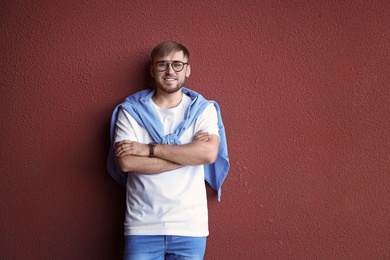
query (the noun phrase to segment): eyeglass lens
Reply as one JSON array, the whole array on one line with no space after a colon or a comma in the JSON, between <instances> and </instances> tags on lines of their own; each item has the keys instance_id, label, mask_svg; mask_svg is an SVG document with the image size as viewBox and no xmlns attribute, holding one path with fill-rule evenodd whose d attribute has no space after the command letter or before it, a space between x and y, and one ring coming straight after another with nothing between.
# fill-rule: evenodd
<instances>
[{"instance_id":1,"label":"eyeglass lens","mask_svg":"<svg viewBox=\"0 0 390 260\"><path fill-rule=\"evenodd\" d=\"M176 72L179 72L183 70L184 66L184 65L188 63L186 63L179 61L174 61L170 63L166 61L160 61L156 62L156 67L158 71L162 72L168 69L168 66L171 65L173 70Z\"/></svg>"}]
</instances>

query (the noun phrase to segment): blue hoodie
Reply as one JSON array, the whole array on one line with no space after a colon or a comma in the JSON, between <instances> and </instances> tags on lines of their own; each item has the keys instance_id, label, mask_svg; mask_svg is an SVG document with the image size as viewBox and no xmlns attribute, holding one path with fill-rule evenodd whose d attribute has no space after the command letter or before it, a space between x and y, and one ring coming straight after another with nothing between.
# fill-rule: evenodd
<instances>
[{"instance_id":1,"label":"blue hoodie","mask_svg":"<svg viewBox=\"0 0 390 260\"><path fill-rule=\"evenodd\" d=\"M114 148L115 129L117 118L117 114L120 108L128 112L135 120L139 125L148 131L154 141L161 144L168 144L175 145L180 144L179 138L190 125L201 115L204 110L210 103L214 104L217 112L220 141L220 145L217 158L214 163L204 165L205 173L205 179L210 185L214 189L218 192L218 200L220 200L221 194L221 186L227 175L230 166L227 148L225 129L222 120L219 105L214 101L208 101L203 96L196 92L182 87L182 92L190 97L192 101L184 120L177 128L173 134L164 135L164 128L161 122L149 103L156 90L150 89L140 91L128 97L119 105L115 109L112 115L110 127L110 135L111 145L107 161L107 170L112 177L124 187L127 181L127 174L120 170L116 162Z\"/></svg>"}]
</instances>

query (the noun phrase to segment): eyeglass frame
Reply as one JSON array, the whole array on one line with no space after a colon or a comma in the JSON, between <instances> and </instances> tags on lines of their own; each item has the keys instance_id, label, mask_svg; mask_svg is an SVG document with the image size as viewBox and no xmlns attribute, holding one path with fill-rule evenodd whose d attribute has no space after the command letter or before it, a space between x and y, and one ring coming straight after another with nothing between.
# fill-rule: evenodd
<instances>
[{"instance_id":1,"label":"eyeglass frame","mask_svg":"<svg viewBox=\"0 0 390 260\"><path fill-rule=\"evenodd\" d=\"M169 67L170 65L171 67L175 72L179 72L183 71L185 65L189 65L189 62L184 62L177 60L173 60L170 62L167 61L169 60L160 60L162 61L158 61L154 62L155 67L156 65L156 70L159 72L165 72ZM181 63L183 65L181 70L175 70L175 68L171 65L175 63ZM157 69L157 64L159 63L164 63L166 64L166 68L163 70L161 70Z\"/></svg>"}]
</instances>

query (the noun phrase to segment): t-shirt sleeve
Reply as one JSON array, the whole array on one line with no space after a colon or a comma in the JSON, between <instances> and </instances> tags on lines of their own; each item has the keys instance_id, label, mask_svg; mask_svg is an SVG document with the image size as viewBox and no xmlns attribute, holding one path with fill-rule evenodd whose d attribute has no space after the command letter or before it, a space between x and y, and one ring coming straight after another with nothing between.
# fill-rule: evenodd
<instances>
[{"instance_id":1,"label":"t-shirt sleeve","mask_svg":"<svg viewBox=\"0 0 390 260\"><path fill-rule=\"evenodd\" d=\"M114 142L115 143L125 140L130 140L137 141L136 135L134 129L132 125L132 119L129 113L128 113L122 109L119 109L116 124Z\"/></svg>"},{"instance_id":2,"label":"t-shirt sleeve","mask_svg":"<svg viewBox=\"0 0 390 260\"><path fill-rule=\"evenodd\" d=\"M216 135L219 136L218 120L217 113L215 106L213 104L209 104L205 109L199 118L197 119L195 132L197 132L201 130L210 134Z\"/></svg>"}]
</instances>

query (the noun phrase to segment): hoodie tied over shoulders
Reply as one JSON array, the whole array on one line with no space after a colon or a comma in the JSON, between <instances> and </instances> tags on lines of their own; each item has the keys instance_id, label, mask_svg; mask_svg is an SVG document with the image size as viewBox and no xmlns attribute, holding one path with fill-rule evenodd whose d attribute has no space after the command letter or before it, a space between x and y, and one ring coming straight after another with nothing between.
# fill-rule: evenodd
<instances>
[{"instance_id":1,"label":"hoodie tied over shoulders","mask_svg":"<svg viewBox=\"0 0 390 260\"><path fill-rule=\"evenodd\" d=\"M204 165L205 175L205 179L218 194L218 199L220 202L221 194L221 186L228 173L230 166L227 148L226 135L219 105L214 101L207 100L200 94L186 88L182 88L183 93L189 96L192 101L184 120L177 128L174 133L168 135L164 135L164 128L158 117L150 105L150 100L155 92L154 89L143 90L133 94L128 97L114 109L111 119L110 126L110 138L111 144L107 162L107 170L112 177L123 186L126 186L127 178L127 173L122 172L119 168L116 162L114 148L114 135L118 112L120 107L129 113L141 127L148 130L154 142L165 144L176 145L180 144L179 138L190 125L201 115L204 110L210 103L214 105L217 112L220 143L217 159L214 163Z\"/></svg>"}]
</instances>

